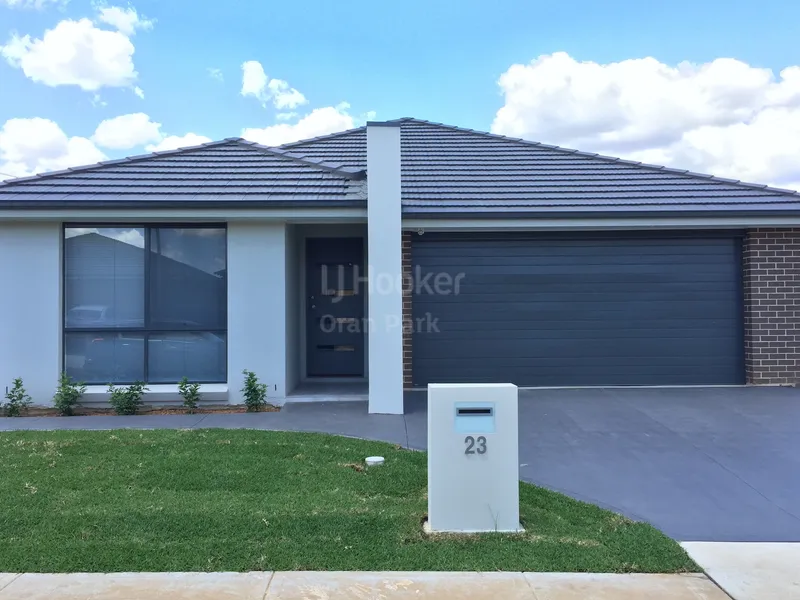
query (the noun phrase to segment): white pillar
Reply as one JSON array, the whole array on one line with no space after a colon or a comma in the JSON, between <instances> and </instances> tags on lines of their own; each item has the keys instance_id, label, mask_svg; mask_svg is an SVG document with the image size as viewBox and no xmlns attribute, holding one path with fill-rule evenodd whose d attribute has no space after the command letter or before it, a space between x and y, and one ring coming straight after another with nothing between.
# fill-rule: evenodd
<instances>
[{"instance_id":1,"label":"white pillar","mask_svg":"<svg viewBox=\"0 0 800 600\"><path fill-rule=\"evenodd\" d=\"M229 222L228 229L227 277L228 281L228 375L229 403L242 403L243 369L255 372L261 382L268 384L268 399L282 405L286 392L286 292L286 228L284 223L246 222Z\"/></svg>"},{"instance_id":2,"label":"white pillar","mask_svg":"<svg viewBox=\"0 0 800 600\"><path fill-rule=\"evenodd\" d=\"M56 388L61 367L61 263L62 230L60 223L52 222L40 223L6 222L0 224L0 280L4 289L0 296L0 403L4 402L5 386L11 387L14 378L21 377L25 388L35 405L50 405Z\"/></svg>"},{"instance_id":3,"label":"white pillar","mask_svg":"<svg viewBox=\"0 0 800 600\"><path fill-rule=\"evenodd\" d=\"M370 326L369 331L369 413L403 414L402 293L401 208L401 151L399 123L367 123L368 234L369 288L368 305Z\"/></svg>"}]
</instances>

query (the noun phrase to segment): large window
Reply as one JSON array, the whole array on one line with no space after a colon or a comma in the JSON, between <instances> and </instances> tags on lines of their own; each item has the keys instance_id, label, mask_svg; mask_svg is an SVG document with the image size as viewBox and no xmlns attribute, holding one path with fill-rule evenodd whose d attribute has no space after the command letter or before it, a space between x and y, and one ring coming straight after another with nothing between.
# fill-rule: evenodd
<instances>
[{"instance_id":1,"label":"large window","mask_svg":"<svg viewBox=\"0 0 800 600\"><path fill-rule=\"evenodd\" d=\"M225 382L227 378L226 355L227 294L226 285L226 231L224 226L183 227L165 226L141 227L127 226L95 228L67 226L64 231L64 370L75 379L91 384L128 383L141 380L150 383L175 383L185 376L195 382Z\"/></svg>"}]
</instances>

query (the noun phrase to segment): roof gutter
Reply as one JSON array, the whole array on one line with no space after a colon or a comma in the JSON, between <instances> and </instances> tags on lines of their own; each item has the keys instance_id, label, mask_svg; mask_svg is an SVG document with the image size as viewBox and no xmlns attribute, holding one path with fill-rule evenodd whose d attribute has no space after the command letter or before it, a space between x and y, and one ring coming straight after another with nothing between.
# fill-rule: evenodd
<instances>
[{"instance_id":1,"label":"roof gutter","mask_svg":"<svg viewBox=\"0 0 800 600\"><path fill-rule=\"evenodd\" d=\"M403 228L429 231L446 230L582 230L669 229L724 228L744 229L764 227L800 227L800 211L780 211L707 213L701 214L689 212L649 214L638 213L614 214L572 214L565 216L546 214L533 215L529 213L506 214L501 213L468 215L438 214L434 216L427 214L404 214Z\"/></svg>"}]
</instances>

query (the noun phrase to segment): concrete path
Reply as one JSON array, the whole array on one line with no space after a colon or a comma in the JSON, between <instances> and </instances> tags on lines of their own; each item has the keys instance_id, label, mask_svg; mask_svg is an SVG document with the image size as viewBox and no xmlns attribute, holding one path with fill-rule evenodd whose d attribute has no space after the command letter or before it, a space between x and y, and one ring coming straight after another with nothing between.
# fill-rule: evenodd
<instances>
[{"instance_id":1,"label":"concrete path","mask_svg":"<svg viewBox=\"0 0 800 600\"><path fill-rule=\"evenodd\" d=\"M520 392L520 474L523 479L616 511L634 519L648 521L672 537L684 541L800 542L800 401L800 390L792 388L743 387L739 388L686 388L533 390ZM328 432L391 442L420 450L427 446L427 412L424 392L407 394L405 415L369 415L364 402L290 403L280 413L157 416L0 419L0 429L204 428L217 427Z\"/></svg>"},{"instance_id":2,"label":"concrete path","mask_svg":"<svg viewBox=\"0 0 800 600\"><path fill-rule=\"evenodd\" d=\"M523 573L339 572L255 572L251 573L130 573L108 574L0 574L0 600L294 600L498 600L641 600L727 600L728 596L703 575L646 575Z\"/></svg>"},{"instance_id":3,"label":"concrete path","mask_svg":"<svg viewBox=\"0 0 800 600\"><path fill-rule=\"evenodd\" d=\"M800 544L776 543L730 543L686 542L682 545L690 555L706 572L719 585L735 600L767 600L800 599Z\"/></svg>"}]
</instances>

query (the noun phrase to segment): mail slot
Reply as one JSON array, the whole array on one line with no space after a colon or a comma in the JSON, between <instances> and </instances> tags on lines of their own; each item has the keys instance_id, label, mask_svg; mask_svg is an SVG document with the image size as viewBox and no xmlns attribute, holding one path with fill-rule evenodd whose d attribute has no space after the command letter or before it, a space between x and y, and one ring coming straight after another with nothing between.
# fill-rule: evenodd
<instances>
[{"instance_id":1,"label":"mail slot","mask_svg":"<svg viewBox=\"0 0 800 600\"><path fill-rule=\"evenodd\" d=\"M519 531L519 487L517 387L511 384L429 384L428 389L428 526L431 531L470 532Z\"/></svg>"},{"instance_id":2,"label":"mail slot","mask_svg":"<svg viewBox=\"0 0 800 600\"><path fill-rule=\"evenodd\" d=\"M459 433L495 433L494 404L478 405L474 403L455 403L455 430Z\"/></svg>"},{"instance_id":3,"label":"mail slot","mask_svg":"<svg viewBox=\"0 0 800 600\"><path fill-rule=\"evenodd\" d=\"M493 407L472 408L468 407L457 407L456 412L457 416L483 416L481 415L489 416L493 415Z\"/></svg>"}]
</instances>

